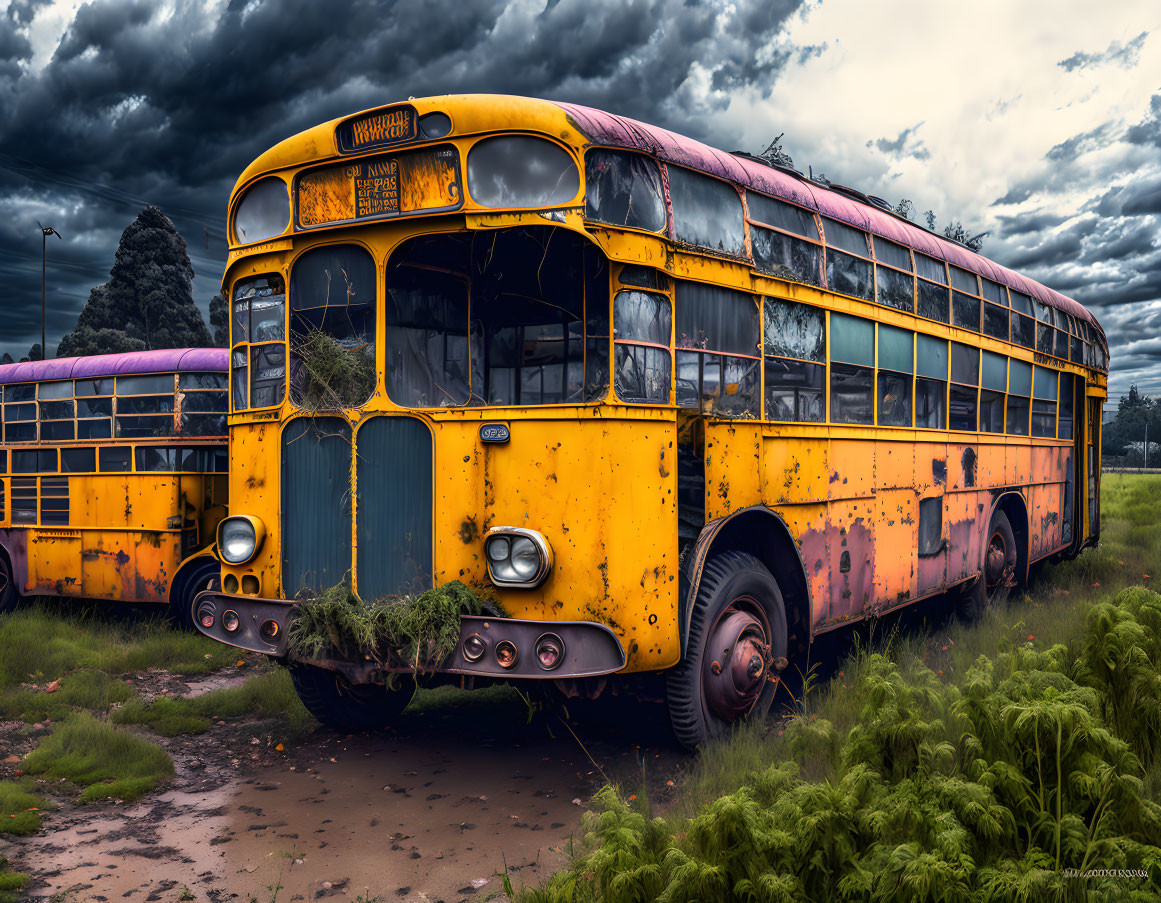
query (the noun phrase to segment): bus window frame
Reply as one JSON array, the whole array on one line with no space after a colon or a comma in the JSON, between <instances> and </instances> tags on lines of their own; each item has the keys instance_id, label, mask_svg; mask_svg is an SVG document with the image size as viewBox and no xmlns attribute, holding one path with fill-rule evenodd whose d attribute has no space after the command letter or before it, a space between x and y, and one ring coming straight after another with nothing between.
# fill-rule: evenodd
<instances>
[{"instance_id":1,"label":"bus window frame","mask_svg":"<svg viewBox=\"0 0 1161 903\"><path fill-rule=\"evenodd\" d=\"M746 243L752 267L759 274L767 278L782 279L800 284L807 284L823 290L826 285L825 245L823 241L819 215L813 211L780 198L743 188L742 194L746 234ZM785 236L792 240L798 240L818 248L818 264L814 282L805 282L795 279L790 279L758 269L758 263L753 251L753 231L754 227ZM781 204L806 213L813 221L817 238L802 235L757 219L750 211L749 198L751 194L758 196L777 204Z\"/></svg>"},{"instance_id":2,"label":"bus window frame","mask_svg":"<svg viewBox=\"0 0 1161 903\"><path fill-rule=\"evenodd\" d=\"M260 273L242 274L231 283L228 296L229 358L227 365L227 414L243 412L276 410L288 401L289 352L289 284L290 265L283 267L267 267ZM244 341L236 341L234 334L234 319L235 293L239 284L247 281L278 276L283 282L282 302L283 338L279 341L254 342L251 335L252 325L252 314L251 299L247 298L247 333ZM281 398L276 404L254 408L250 406L251 386L250 374L252 357L251 348L279 344L283 345L284 363ZM244 349L245 356L245 396L247 405L242 408L235 407L234 386L234 356ZM303 253L316 246L312 245L298 251L295 260Z\"/></svg>"}]
</instances>

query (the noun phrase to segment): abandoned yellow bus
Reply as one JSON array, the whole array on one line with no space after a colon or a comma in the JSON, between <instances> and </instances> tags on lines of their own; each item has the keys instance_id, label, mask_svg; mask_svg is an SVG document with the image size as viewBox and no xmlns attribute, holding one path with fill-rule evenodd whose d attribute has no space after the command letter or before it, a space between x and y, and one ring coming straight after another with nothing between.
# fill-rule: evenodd
<instances>
[{"instance_id":1,"label":"abandoned yellow bus","mask_svg":"<svg viewBox=\"0 0 1161 903\"><path fill-rule=\"evenodd\" d=\"M663 672L675 734L693 748L768 708L789 655L823 632L957 587L969 613L994 603L1038 561L1072 555L1097 539L1100 408L1106 392L1107 344L1096 319L1077 303L896 215L872 198L742 154L729 154L647 124L576 105L505 96L450 96L410 100L319 125L268 149L241 174L229 203L231 246L222 289L232 302L230 516L219 526L223 587L195 602L204 634L288 661L303 700L324 723L357 728L387 722L408 700L377 661L331 656L296 662L286 639L295 598L348 579L364 601L458 580L492 587L508 617L463 617L460 644L437 671L463 679L553 680L568 693L597 693L605 676Z\"/></svg>"},{"instance_id":2,"label":"abandoned yellow bus","mask_svg":"<svg viewBox=\"0 0 1161 903\"><path fill-rule=\"evenodd\" d=\"M146 351L0 365L0 419L4 428L0 450L0 612L11 607L24 595L75 597L168 605L175 619L192 628L191 605L196 593L217 583L219 566L211 552L217 523L226 513L227 350L208 348Z\"/></svg>"}]
</instances>

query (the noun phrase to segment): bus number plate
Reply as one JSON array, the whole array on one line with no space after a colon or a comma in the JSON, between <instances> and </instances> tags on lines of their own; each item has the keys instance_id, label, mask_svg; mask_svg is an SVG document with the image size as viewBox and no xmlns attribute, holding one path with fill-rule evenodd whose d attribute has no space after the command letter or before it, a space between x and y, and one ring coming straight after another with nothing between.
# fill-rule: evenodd
<instances>
[{"instance_id":1,"label":"bus number plate","mask_svg":"<svg viewBox=\"0 0 1161 903\"><path fill-rule=\"evenodd\" d=\"M481 441L491 443L505 443L509 441L510 437L509 427L505 424L499 423L490 423L481 425L479 433Z\"/></svg>"}]
</instances>

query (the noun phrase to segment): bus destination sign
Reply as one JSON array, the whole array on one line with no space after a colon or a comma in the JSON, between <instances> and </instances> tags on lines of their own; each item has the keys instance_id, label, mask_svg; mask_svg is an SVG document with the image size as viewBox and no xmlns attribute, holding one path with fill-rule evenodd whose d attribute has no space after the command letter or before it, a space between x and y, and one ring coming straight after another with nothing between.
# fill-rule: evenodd
<instances>
[{"instance_id":1,"label":"bus destination sign","mask_svg":"<svg viewBox=\"0 0 1161 903\"><path fill-rule=\"evenodd\" d=\"M340 152L351 153L399 144L416 139L417 133L417 115L414 107L404 106L362 115L340 124L336 131Z\"/></svg>"},{"instance_id":2,"label":"bus destination sign","mask_svg":"<svg viewBox=\"0 0 1161 903\"><path fill-rule=\"evenodd\" d=\"M384 158L359 165L354 177L355 197L356 204L355 213L356 218L399 214L399 172L397 160Z\"/></svg>"}]
</instances>

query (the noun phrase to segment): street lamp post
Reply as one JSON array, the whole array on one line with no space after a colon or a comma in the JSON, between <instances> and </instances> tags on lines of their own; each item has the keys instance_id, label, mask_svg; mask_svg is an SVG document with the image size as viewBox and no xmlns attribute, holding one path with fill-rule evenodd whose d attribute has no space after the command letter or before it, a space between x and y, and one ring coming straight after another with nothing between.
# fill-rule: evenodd
<instances>
[{"instance_id":1,"label":"street lamp post","mask_svg":"<svg viewBox=\"0 0 1161 903\"><path fill-rule=\"evenodd\" d=\"M42 360L47 359L46 334L45 297L46 267L46 240L49 235L55 235L58 239L62 239L60 235L56 230L51 227L41 227L42 231L42 341L41 345L42 353Z\"/></svg>"}]
</instances>

